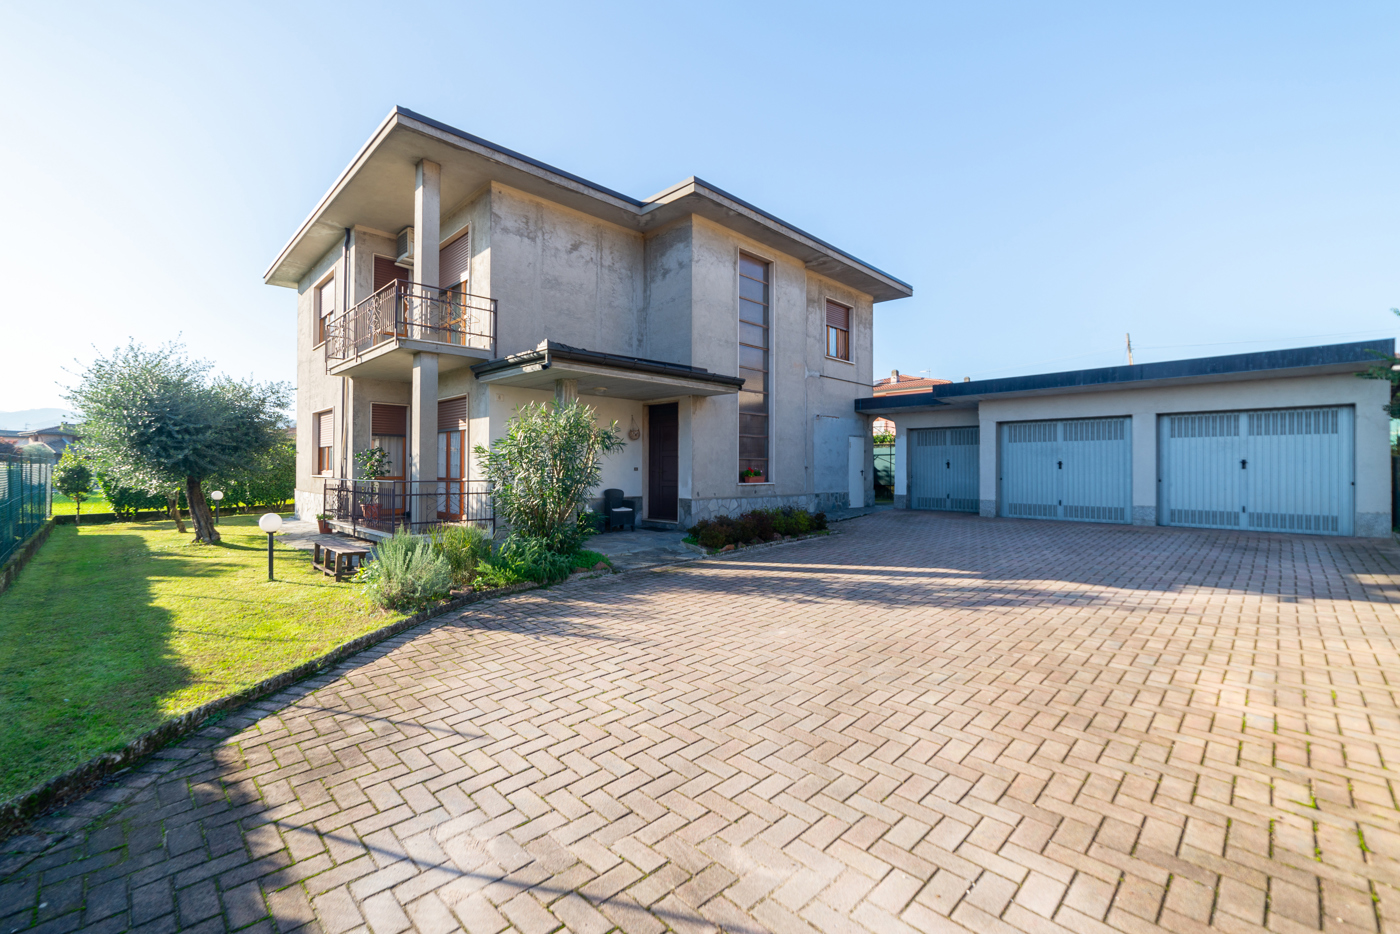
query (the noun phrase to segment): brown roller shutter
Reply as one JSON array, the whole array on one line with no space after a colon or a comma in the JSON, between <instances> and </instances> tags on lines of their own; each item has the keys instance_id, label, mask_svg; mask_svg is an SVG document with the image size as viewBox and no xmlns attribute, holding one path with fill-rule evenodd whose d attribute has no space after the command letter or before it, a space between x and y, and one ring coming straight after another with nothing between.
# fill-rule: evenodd
<instances>
[{"instance_id":1,"label":"brown roller shutter","mask_svg":"<svg viewBox=\"0 0 1400 934\"><path fill-rule=\"evenodd\" d=\"M329 410L318 414L318 447L331 447L334 437L333 410Z\"/></svg>"},{"instance_id":2,"label":"brown roller shutter","mask_svg":"<svg viewBox=\"0 0 1400 934\"><path fill-rule=\"evenodd\" d=\"M849 330L850 308L834 302L828 301L826 307L826 321L828 326Z\"/></svg>"},{"instance_id":3,"label":"brown roller shutter","mask_svg":"<svg viewBox=\"0 0 1400 934\"><path fill-rule=\"evenodd\" d=\"M409 281L410 277L409 270L396 265L390 257L374 256L374 292L397 280Z\"/></svg>"},{"instance_id":4,"label":"brown roller shutter","mask_svg":"<svg viewBox=\"0 0 1400 934\"><path fill-rule=\"evenodd\" d=\"M407 414L407 405L377 404L372 404L372 435L381 436L406 436Z\"/></svg>"},{"instance_id":5,"label":"brown roller shutter","mask_svg":"<svg viewBox=\"0 0 1400 934\"><path fill-rule=\"evenodd\" d=\"M443 288L454 288L466 279L469 271L470 253L470 239L468 233L464 233L439 251L439 285Z\"/></svg>"},{"instance_id":6,"label":"brown roller shutter","mask_svg":"<svg viewBox=\"0 0 1400 934\"><path fill-rule=\"evenodd\" d=\"M467 428L467 396L450 399L438 400L438 431L453 431Z\"/></svg>"}]
</instances>

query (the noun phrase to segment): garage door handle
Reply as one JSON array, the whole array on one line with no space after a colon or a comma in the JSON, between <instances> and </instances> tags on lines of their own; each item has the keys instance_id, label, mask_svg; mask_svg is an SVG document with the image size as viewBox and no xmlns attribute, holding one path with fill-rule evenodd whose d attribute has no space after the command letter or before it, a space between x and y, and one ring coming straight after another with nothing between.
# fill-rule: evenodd
<instances>
[{"instance_id":1,"label":"garage door handle","mask_svg":"<svg viewBox=\"0 0 1400 934\"><path fill-rule=\"evenodd\" d=\"M1247 468L1247 460L1243 458L1240 462L1242 470Z\"/></svg>"},{"instance_id":2,"label":"garage door handle","mask_svg":"<svg viewBox=\"0 0 1400 934\"><path fill-rule=\"evenodd\" d=\"M1062 469L1063 467L1063 462L1061 461L1057 461L1057 469Z\"/></svg>"},{"instance_id":3,"label":"garage door handle","mask_svg":"<svg viewBox=\"0 0 1400 934\"><path fill-rule=\"evenodd\" d=\"M951 463L952 462L949 461L945 462L945 467L948 469L952 468L951 467Z\"/></svg>"}]
</instances>

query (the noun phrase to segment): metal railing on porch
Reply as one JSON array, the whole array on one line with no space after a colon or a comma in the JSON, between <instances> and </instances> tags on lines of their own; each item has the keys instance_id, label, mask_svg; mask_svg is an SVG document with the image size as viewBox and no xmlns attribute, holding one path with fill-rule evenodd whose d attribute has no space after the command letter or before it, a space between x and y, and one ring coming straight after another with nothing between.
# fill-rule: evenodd
<instances>
[{"instance_id":1,"label":"metal railing on porch","mask_svg":"<svg viewBox=\"0 0 1400 934\"><path fill-rule=\"evenodd\" d=\"M324 512L334 520L351 525L353 535L362 528L389 534L401 527L420 534L437 525L469 523L481 525L494 531L494 509L487 480L409 481L328 478L323 482Z\"/></svg>"},{"instance_id":2,"label":"metal railing on porch","mask_svg":"<svg viewBox=\"0 0 1400 934\"><path fill-rule=\"evenodd\" d=\"M397 280L385 286L349 310L327 322L324 346L327 367L365 353L382 344L399 339L422 341L480 350L494 355L496 324L496 300L467 293L462 286L442 289Z\"/></svg>"}]
</instances>

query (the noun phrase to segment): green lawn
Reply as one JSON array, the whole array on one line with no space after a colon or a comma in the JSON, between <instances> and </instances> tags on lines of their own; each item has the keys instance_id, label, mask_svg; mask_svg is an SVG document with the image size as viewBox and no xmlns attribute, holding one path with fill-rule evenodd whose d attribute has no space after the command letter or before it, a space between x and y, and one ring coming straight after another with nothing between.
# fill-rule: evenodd
<instances>
[{"instance_id":1,"label":"green lawn","mask_svg":"<svg viewBox=\"0 0 1400 934\"><path fill-rule=\"evenodd\" d=\"M102 514L111 514L112 510L110 505L103 495L87 497L81 504L83 516ZM77 507L73 500L66 496L55 492L53 496L52 514L56 516L63 515L75 515Z\"/></svg>"},{"instance_id":2,"label":"green lawn","mask_svg":"<svg viewBox=\"0 0 1400 934\"><path fill-rule=\"evenodd\" d=\"M168 521L59 526L0 601L0 801L104 752L115 749L164 720L319 655L337 645L402 617L369 612L357 585L335 582L310 568L309 553L285 548L276 549L277 582L266 581L266 536L256 528L256 516L224 516L220 528L225 541L219 546L195 546Z\"/></svg>"}]
</instances>

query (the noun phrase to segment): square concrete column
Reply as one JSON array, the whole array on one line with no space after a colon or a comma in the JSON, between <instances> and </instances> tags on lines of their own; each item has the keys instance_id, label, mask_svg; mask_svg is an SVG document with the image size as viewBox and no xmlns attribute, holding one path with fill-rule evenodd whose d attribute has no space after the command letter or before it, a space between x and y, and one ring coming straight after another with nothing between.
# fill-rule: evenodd
<instances>
[{"instance_id":1,"label":"square concrete column","mask_svg":"<svg viewBox=\"0 0 1400 934\"><path fill-rule=\"evenodd\" d=\"M437 480L438 364L438 354L420 352L413 355L411 402L411 416L409 461L410 479L416 483ZM414 494L425 494L428 490L420 487L413 490Z\"/></svg>"},{"instance_id":2,"label":"square concrete column","mask_svg":"<svg viewBox=\"0 0 1400 934\"><path fill-rule=\"evenodd\" d=\"M413 278L415 283L436 287L439 283L440 207L440 165L423 159L417 164L414 209L415 242Z\"/></svg>"}]
</instances>

